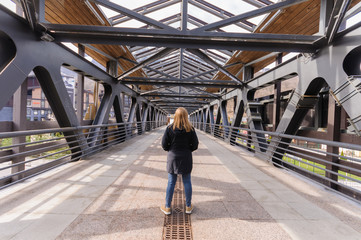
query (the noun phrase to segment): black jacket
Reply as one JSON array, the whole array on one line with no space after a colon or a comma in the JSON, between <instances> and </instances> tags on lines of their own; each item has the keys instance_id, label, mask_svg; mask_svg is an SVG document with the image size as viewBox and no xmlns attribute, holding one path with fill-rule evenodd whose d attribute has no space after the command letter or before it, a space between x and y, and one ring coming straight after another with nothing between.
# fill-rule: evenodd
<instances>
[{"instance_id":1,"label":"black jacket","mask_svg":"<svg viewBox=\"0 0 361 240\"><path fill-rule=\"evenodd\" d=\"M183 129L177 129L173 130L173 125L169 125L166 129L162 139L162 146L165 151L168 151L167 162L167 169L168 173L177 174L187 174L191 172L193 163L192 156L192 152L198 148L198 139L195 130L193 129L189 132L187 132Z\"/></svg>"}]
</instances>

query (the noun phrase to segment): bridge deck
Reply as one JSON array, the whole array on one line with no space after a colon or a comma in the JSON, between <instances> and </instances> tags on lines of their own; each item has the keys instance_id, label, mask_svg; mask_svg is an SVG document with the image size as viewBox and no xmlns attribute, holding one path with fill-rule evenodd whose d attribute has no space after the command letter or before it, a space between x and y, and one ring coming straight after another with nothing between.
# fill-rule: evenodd
<instances>
[{"instance_id":1,"label":"bridge deck","mask_svg":"<svg viewBox=\"0 0 361 240\"><path fill-rule=\"evenodd\" d=\"M164 202L167 179L166 166L166 153L160 148L160 142L163 128L112 147L88 159L68 164L0 192L0 239L162 239L164 216L158 208ZM256 158L250 153L228 145L198 131L200 142L199 150L194 153L194 169L192 174L194 211L191 217L193 239L361 239L361 209L359 205L303 180Z\"/></svg>"}]
</instances>

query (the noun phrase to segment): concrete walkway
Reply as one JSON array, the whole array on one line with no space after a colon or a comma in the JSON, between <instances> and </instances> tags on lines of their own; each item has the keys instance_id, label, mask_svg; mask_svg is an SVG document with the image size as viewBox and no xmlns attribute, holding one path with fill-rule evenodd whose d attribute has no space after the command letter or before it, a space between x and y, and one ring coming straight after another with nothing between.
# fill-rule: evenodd
<instances>
[{"instance_id":1,"label":"concrete walkway","mask_svg":"<svg viewBox=\"0 0 361 240\"><path fill-rule=\"evenodd\" d=\"M68 164L20 184L0 191L0 239L162 239L164 216L159 210L159 206L164 203L167 180L166 165L166 153L159 147L164 128L163 128L112 147L88 159ZM310 184L303 180L256 158L250 153L228 145L201 132L197 132L200 142L199 150L194 153L194 169L192 174L194 211L192 215L193 239L200 239L361 239L361 209L360 205L340 197L318 186Z\"/></svg>"}]
</instances>

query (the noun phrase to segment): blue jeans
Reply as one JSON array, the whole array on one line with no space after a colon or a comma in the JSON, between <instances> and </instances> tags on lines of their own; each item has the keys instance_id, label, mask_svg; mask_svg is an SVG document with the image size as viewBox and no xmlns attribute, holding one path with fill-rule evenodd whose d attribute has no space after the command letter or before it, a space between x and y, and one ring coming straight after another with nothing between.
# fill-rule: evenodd
<instances>
[{"instance_id":1,"label":"blue jeans","mask_svg":"<svg viewBox=\"0 0 361 240\"><path fill-rule=\"evenodd\" d=\"M177 174L172 174L168 173L168 183L166 193L166 202L165 206L168 208L171 206L174 190L177 179ZM188 174L182 174L182 176L184 188L186 199L186 206L189 207L191 206L192 190L191 178L191 174L190 173Z\"/></svg>"}]
</instances>

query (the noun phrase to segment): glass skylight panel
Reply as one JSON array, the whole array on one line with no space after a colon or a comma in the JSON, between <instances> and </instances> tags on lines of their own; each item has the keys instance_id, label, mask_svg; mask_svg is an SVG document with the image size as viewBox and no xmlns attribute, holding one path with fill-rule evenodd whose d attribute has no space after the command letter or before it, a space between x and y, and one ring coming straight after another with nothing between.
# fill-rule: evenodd
<instances>
[{"instance_id":1,"label":"glass skylight panel","mask_svg":"<svg viewBox=\"0 0 361 240\"><path fill-rule=\"evenodd\" d=\"M180 12L181 6L179 2L178 4L176 4L169 6L163 8L154 12L147 14L146 15L146 16L159 21L160 20L168 17Z\"/></svg>"},{"instance_id":2,"label":"glass skylight panel","mask_svg":"<svg viewBox=\"0 0 361 240\"><path fill-rule=\"evenodd\" d=\"M189 4L188 7L188 14L195 16L199 19L207 23L211 23L222 20L221 18L214 15L202 9L191 4Z\"/></svg>"},{"instance_id":3,"label":"glass skylight panel","mask_svg":"<svg viewBox=\"0 0 361 240\"><path fill-rule=\"evenodd\" d=\"M348 28L360 22L361 22L361 12L359 12L359 13L348 19L347 18L346 24L346 28Z\"/></svg>"},{"instance_id":4,"label":"glass skylight panel","mask_svg":"<svg viewBox=\"0 0 361 240\"><path fill-rule=\"evenodd\" d=\"M110 18L120 14L120 13L117 12L103 6L99 5L98 6L103 12L107 17L108 18Z\"/></svg>"},{"instance_id":5,"label":"glass skylight panel","mask_svg":"<svg viewBox=\"0 0 361 240\"><path fill-rule=\"evenodd\" d=\"M211 4L223 9L224 10L231 13L235 15L238 15L242 13L248 12L257 8L247 3L242 1L226 0L222 0L221 5L219 0L207 0L207 2L211 3Z\"/></svg>"},{"instance_id":6,"label":"glass skylight panel","mask_svg":"<svg viewBox=\"0 0 361 240\"><path fill-rule=\"evenodd\" d=\"M222 30L226 32L241 33L249 33L249 31L247 31L247 30L240 27L234 24L220 28Z\"/></svg>"},{"instance_id":7,"label":"glass skylight panel","mask_svg":"<svg viewBox=\"0 0 361 240\"><path fill-rule=\"evenodd\" d=\"M16 12L16 5L13 1L9 0L0 0L0 4L4 6L10 10L14 12Z\"/></svg>"},{"instance_id":8,"label":"glass skylight panel","mask_svg":"<svg viewBox=\"0 0 361 240\"><path fill-rule=\"evenodd\" d=\"M256 25L259 25L257 24L261 23L262 20L268 16L268 14L263 14L265 15L262 15L255 17L247 19L248 21Z\"/></svg>"},{"instance_id":9,"label":"glass skylight panel","mask_svg":"<svg viewBox=\"0 0 361 240\"><path fill-rule=\"evenodd\" d=\"M149 4L153 2L155 2L155 0L135 0L131 1L127 0L112 0L110 1L116 4L120 5L127 8L131 10L145 5Z\"/></svg>"}]
</instances>

